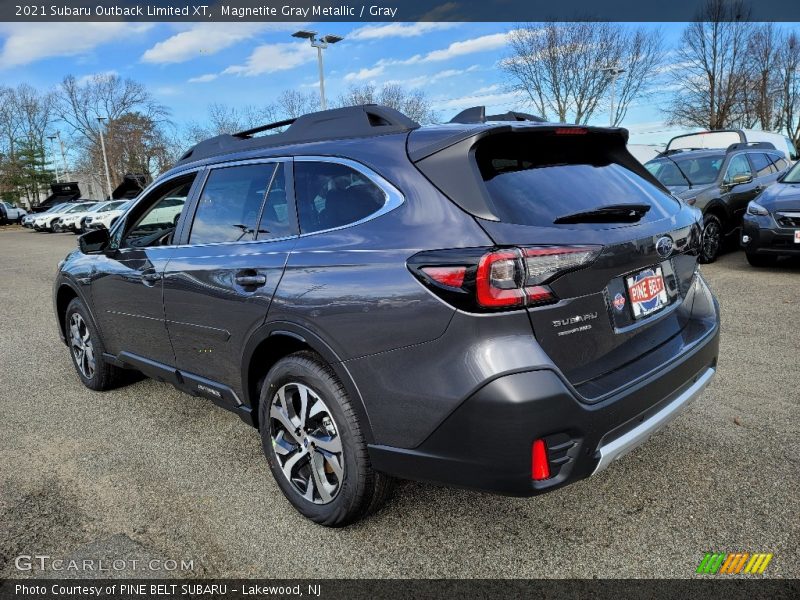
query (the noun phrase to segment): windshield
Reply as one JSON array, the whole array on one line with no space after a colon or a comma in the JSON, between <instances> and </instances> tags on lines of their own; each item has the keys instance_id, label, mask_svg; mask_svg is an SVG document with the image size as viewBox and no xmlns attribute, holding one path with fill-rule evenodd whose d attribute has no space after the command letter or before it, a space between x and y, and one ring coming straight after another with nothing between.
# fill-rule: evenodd
<instances>
[{"instance_id":1,"label":"windshield","mask_svg":"<svg viewBox=\"0 0 800 600\"><path fill-rule=\"evenodd\" d=\"M798 162L788 171L781 181L783 183L790 183L794 184L796 183L800 183L800 162Z\"/></svg>"},{"instance_id":2,"label":"windshield","mask_svg":"<svg viewBox=\"0 0 800 600\"><path fill-rule=\"evenodd\" d=\"M707 185L715 182L717 178L724 159L724 155L713 155L709 156L689 157L671 157L656 159L644 165L663 185L668 186Z\"/></svg>"}]
</instances>

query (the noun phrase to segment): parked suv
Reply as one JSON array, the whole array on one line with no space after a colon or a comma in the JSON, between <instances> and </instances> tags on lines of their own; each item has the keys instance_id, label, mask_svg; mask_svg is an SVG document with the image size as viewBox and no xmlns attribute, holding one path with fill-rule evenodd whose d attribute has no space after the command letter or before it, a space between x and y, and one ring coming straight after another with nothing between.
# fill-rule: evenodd
<instances>
[{"instance_id":1,"label":"parked suv","mask_svg":"<svg viewBox=\"0 0 800 600\"><path fill-rule=\"evenodd\" d=\"M103 228L111 229L118 219L127 209L133 202L129 200L111 202L107 205L92 215L86 217L85 226L87 230Z\"/></svg>"},{"instance_id":2,"label":"parked suv","mask_svg":"<svg viewBox=\"0 0 800 600\"><path fill-rule=\"evenodd\" d=\"M718 306L697 268L702 214L674 198L626 149L626 130L550 124L518 113L486 117L482 107L465 111L449 124L423 127L391 108L369 105L308 114L293 121L283 134L257 135L287 122L200 142L144 192L112 229L88 232L60 265L53 290L57 324L82 382L95 391L113 387L121 369L135 369L233 411L259 430L266 459L281 490L301 513L322 525L343 526L377 509L396 476L524 496L546 492L599 472L677 415L710 382L717 365L719 320ZM183 201L177 223L161 209L171 198Z\"/></svg>"},{"instance_id":3,"label":"parked suv","mask_svg":"<svg viewBox=\"0 0 800 600\"><path fill-rule=\"evenodd\" d=\"M27 215L27 211L12 203L0 201L0 225L8 223L21 223L23 218Z\"/></svg>"},{"instance_id":4,"label":"parked suv","mask_svg":"<svg viewBox=\"0 0 800 600\"><path fill-rule=\"evenodd\" d=\"M737 236L742 224L742 217L749 202L779 178L788 169L789 164L784 155L768 142L731 144L727 149L709 150L669 150L659 158L647 162L645 166L659 181L678 197L703 211L703 234L700 261L704 263L714 262L719 255L727 236Z\"/></svg>"},{"instance_id":5,"label":"parked suv","mask_svg":"<svg viewBox=\"0 0 800 600\"><path fill-rule=\"evenodd\" d=\"M779 256L800 256L800 163L796 163L789 172L783 175L776 184L765 191L749 204L744 219L741 244L745 251L748 262L755 267L772 266Z\"/></svg>"}]
</instances>

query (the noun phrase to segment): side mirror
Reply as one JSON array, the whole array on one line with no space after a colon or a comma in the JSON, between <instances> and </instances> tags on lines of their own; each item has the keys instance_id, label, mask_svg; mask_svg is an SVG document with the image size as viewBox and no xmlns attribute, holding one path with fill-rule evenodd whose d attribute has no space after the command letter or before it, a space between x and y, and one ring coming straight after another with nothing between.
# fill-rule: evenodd
<instances>
[{"instance_id":1,"label":"side mirror","mask_svg":"<svg viewBox=\"0 0 800 600\"><path fill-rule=\"evenodd\" d=\"M729 186L732 187L743 184L749 183L753 181L753 176L750 174L741 174L733 177L728 183Z\"/></svg>"},{"instance_id":2,"label":"side mirror","mask_svg":"<svg viewBox=\"0 0 800 600\"><path fill-rule=\"evenodd\" d=\"M94 254L104 251L107 247L110 241L109 231L103 228L90 231L80 236L78 240L78 244L80 251L84 254Z\"/></svg>"}]
</instances>

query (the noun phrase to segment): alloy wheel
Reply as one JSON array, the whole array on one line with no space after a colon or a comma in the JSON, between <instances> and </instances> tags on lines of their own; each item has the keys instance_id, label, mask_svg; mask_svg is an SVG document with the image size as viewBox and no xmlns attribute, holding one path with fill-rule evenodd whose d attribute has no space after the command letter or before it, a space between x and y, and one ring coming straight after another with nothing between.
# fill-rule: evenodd
<instances>
[{"instance_id":1,"label":"alloy wheel","mask_svg":"<svg viewBox=\"0 0 800 600\"><path fill-rule=\"evenodd\" d=\"M73 313L70 318L70 344L75 362L82 375L87 379L91 379L94 375L96 365L95 360L94 349L89 330L85 321L79 313Z\"/></svg>"},{"instance_id":2,"label":"alloy wheel","mask_svg":"<svg viewBox=\"0 0 800 600\"><path fill-rule=\"evenodd\" d=\"M270 432L273 449L281 470L296 492L305 499L316 504L326 504L332 501L340 491L344 476L344 464L343 449L337 426L327 405L321 397L309 387L301 383L290 382L284 385L273 396L270 408Z\"/></svg>"},{"instance_id":3,"label":"alloy wheel","mask_svg":"<svg viewBox=\"0 0 800 600\"><path fill-rule=\"evenodd\" d=\"M718 253L721 242L721 230L717 221L711 220L706 225L703 232L703 238L702 242L703 246L703 254L708 259L713 259Z\"/></svg>"}]
</instances>

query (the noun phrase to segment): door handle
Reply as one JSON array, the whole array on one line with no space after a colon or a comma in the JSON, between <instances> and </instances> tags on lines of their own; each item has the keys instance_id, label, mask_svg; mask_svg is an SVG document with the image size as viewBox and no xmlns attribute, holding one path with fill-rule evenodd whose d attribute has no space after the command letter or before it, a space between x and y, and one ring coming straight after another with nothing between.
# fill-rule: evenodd
<instances>
[{"instance_id":1,"label":"door handle","mask_svg":"<svg viewBox=\"0 0 800 600\"><path fill-rule=\"evenodd\" d=\"M267 277L265 275L253 274L237 274L235 277L235 282L242 287L260 287L265 285L267 281Z\"/></svg>"}]
</instances>

